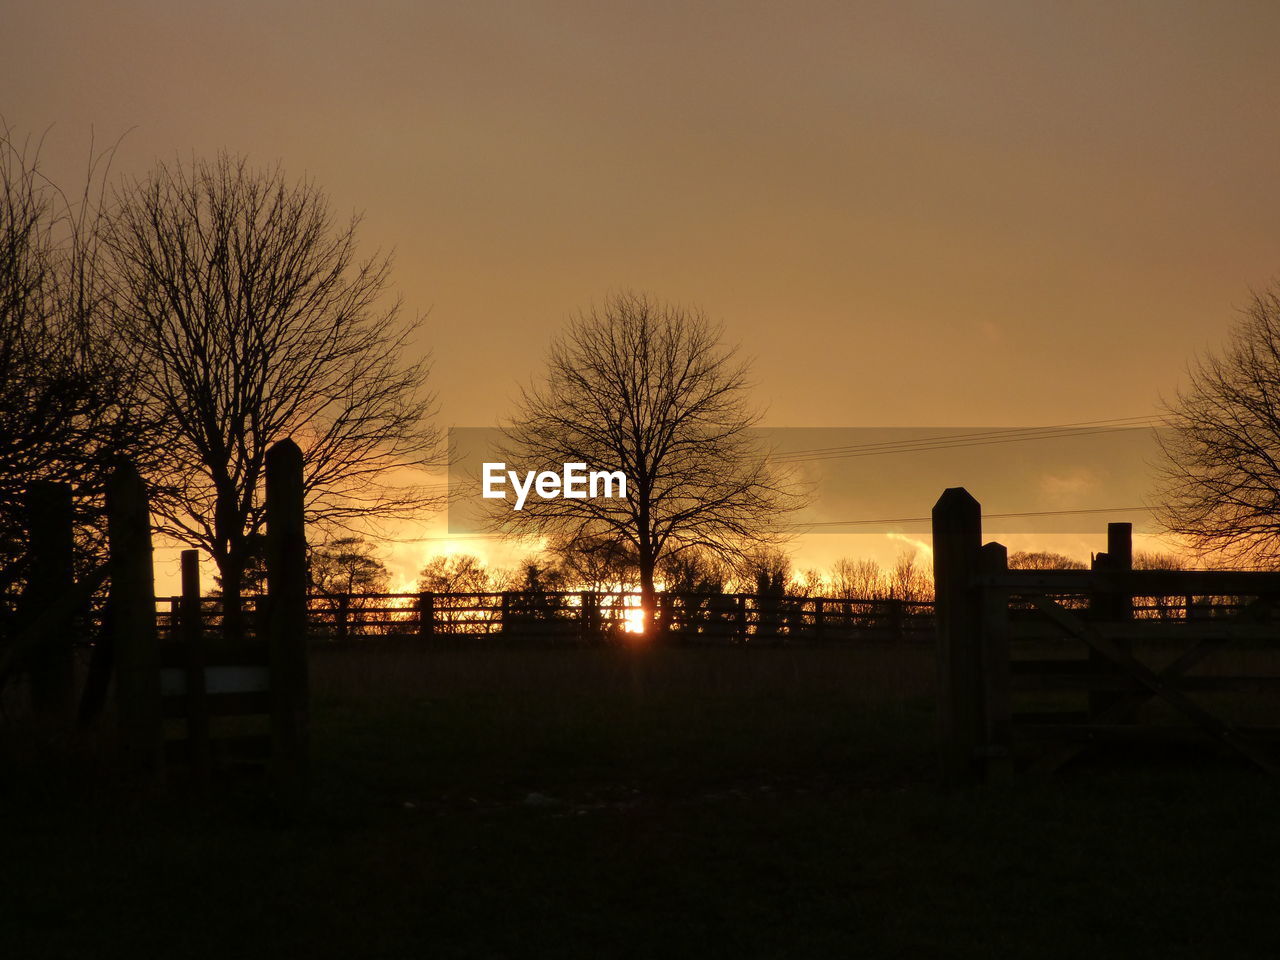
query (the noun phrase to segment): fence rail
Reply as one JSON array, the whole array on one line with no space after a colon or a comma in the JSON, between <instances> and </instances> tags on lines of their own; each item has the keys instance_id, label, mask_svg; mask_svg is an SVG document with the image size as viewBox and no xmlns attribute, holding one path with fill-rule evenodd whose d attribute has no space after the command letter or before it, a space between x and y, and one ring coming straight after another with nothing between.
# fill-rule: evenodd
<instances>
[{"instance_id":1,"label":"fence rail","mask_svg":"<svg viewBox=\"0 0 1280 960\"><path fill-rule=\"evenodd\" d=\"M308 597L309 634L313 644L358 643L381 639L433 643L479 643L492 640L593 644L623 641L640 630L642 622L640 594L617 591L512 591L477 593L323 594ZM898 600L665 592L658 595L657 629L669 641L698 644L723 644L931 639L934 626L932 603ZM179 620L180 596L159 602L159 629L165 637ZM215 597L201 600L201 619L207 631L216 632L221 622L221 601ZM257 598L245 597L246 625L252 632L259 617Z\"/></svg>"}]
</instances>

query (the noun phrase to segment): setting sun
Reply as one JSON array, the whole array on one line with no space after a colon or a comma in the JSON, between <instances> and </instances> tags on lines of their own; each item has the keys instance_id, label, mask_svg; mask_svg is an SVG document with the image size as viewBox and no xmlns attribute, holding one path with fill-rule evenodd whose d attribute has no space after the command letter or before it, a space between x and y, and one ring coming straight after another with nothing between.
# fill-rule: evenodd
<instances>
[{"instance_id":1,"label":"setting sun","mask_svg":"<svg viewBox=\"0 0 1280 960\"><path fill-rule=\"evenodd\" d=\"M639 605L639 597L627 597L628 606L623 615L624 632L638 635L644 633L644 611Z\"/></svg>"}]
</instances>

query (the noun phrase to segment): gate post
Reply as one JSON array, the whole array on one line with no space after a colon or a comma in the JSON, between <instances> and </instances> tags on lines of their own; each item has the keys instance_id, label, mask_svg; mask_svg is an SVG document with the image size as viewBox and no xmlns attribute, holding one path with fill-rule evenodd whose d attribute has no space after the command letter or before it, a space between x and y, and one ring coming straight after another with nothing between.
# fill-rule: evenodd
<instances>
[{"instance_id":1,"label":"gate post","mask_svg":"<svg viewBox=\"0 0 1280 960\"><path fill-rule=\"evenodd\" d=\"M986 738L983 688L980 591L973 584L981 563L981 506L964 488L946 488L932 512L939 691L938 705L941 771L944 784L952 786L977 780L979 773L976 755Z\"/></svg>"},{"instance_id":2,"label":"gate post","mask_svg":"<svg viewBox=\"0 0 1280 960\"><path fill-rule=\"evenodd\" d=\"M150 518L145 486L134 465L126 462L117 467L108 480L106 494L108 518L111 623L114 636L117 708L121 754L126 766L139 773L158 772L162 764L163 741L160 676Z\"/></svg>"},{"instance_id":3,"label":"gate post","mask_svg":"<svg viewBox=\"0 0 1280 960\"><path fill-rule=\"evenodd\" d=\"M275 444L266 455L266 479L268 614L267 621L272 709L272 777L278 802L287 813L301 803L306 789L308 761L307 571L304 514L303 459L300 448L287 438Z\"/></svg>"}]
</instances>

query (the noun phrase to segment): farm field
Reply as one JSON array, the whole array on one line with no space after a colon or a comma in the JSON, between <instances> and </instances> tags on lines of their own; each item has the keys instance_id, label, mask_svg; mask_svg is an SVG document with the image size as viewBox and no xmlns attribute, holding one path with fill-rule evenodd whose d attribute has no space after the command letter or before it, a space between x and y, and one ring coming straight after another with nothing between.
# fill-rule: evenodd
<instances>
[{"instance_id":1,"label":"farm field","mask_svg":"<svg viewBox=\"0 0 1280 960\"><path fill-rule=\"evenodd\" d=\"M87 771L83 745L10 741L0 812L0 925L11 957L602 957L1077 956L1260 957L1276 954L1275 905L1280 894L1280 785L1226 757L1111 759L1073 766L1057 777L945 794L935 787L932 647L881 644L855 649L320 651L312 658L313 799L301 819L279 822L252 779L220 784L217 802L198 804L176 794L148 795Z\"/></svg>"}]
</instances>

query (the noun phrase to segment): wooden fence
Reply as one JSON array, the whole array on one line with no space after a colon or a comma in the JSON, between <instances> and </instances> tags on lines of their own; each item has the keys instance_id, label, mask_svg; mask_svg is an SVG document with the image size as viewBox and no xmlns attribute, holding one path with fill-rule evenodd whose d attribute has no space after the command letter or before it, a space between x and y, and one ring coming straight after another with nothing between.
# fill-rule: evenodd
<instances>
[{"instance_id":1,"label":"wooden fence","mask_svg":"<svg viewBox=\"0 0 1280 960\"><path fill-rule=\"evenodd\" d=\"M350 644L371 646L378 641L462 646L498 643L581 645L624 642L640 628L640 595L621 591L510 591L478 593L352 594L314 595L308 599L309 636L314 645ZM663 592L657 597L664 642L711 645L798 643L838 643L868 640L904 641L933 639L933 604L898 600L762 596L753 594L694 594ZM160 633L167 636L181 620L182 597L171 597L161 606ZM220 606L217 597L201 600L202 622L211 627L220 622ZM252 612L256 598L246 597L246 607Z\"/></svg>"},{"instance_id":2,"label":"wooden fence","mask_svg":"<svg viewBox=\"0 0 1280 960\"><path fill-rule=\"evenodd\" d=\"M1280 573L1132 570L1131 525L1109 524L1106 551L1096 555L1090 570L1008 570L1006 549L999 543L981 543L981 507L963 488L946 490L933 511L940 694L939 707L941 757L944 779L952 784L1005 775L1016 769L1038 772L1054 771L1093 745L1108 742L1215 742L1269 773L1280 772L1280 759L1271 744L1280 733Z\"/></svg>"},{"instance_id":3,"label":"wooden fence","mask_svg":"<svg viewBox=\"0 0 1280 960\"><path fill-rule=\"evenodd\" d=\"M267 596L256 605L254 626L233 641L223 638L201 597L196 552L183 552L182 593L163 616L156 609L148 496L143 480L129 463L116 468L107 486L108 561L75 581L70 560L72 521L70 488L63 484L33 484L28 499L32 563L23 599L21 628L0 657L0 679L22 670L29 675L33 706L58 721L70 721L74 676L71 652L74 637L88 632L94 637L77 717L85 725L100 715L114 676L117 739L123 766L136 773L160 776L175 762L189 767L198 783L206 783L217 761L255 763L268 774L275 800L285 811L299 803L305 787L307 759L307 578L303 515L302 456L298 446L287 440L275 445L267 454ZM104 583L109 587L105 604L94 613L91 600Z\"/></svg>"}]
</instances>

